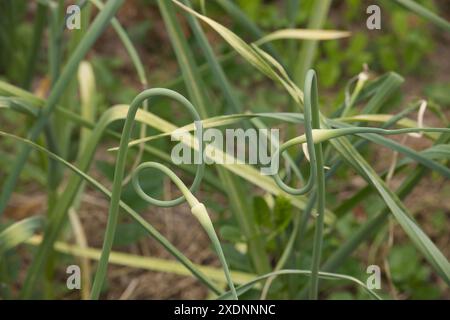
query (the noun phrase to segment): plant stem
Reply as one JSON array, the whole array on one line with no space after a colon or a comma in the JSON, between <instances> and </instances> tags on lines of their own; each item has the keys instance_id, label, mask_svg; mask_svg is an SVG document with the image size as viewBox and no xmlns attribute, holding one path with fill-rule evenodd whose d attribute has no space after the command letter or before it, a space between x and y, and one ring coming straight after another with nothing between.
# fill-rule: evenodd
<instances>
[{"instance_id":1,"label":"plant stem","mask_svg":"<svg viewBox=\"0 0 450 320\"><path fill-rule=\"evenodd\" d=\"M325 180L323 156L322 146L321 142L314 145L316 157L316 183L317 205L317 218L315 226L311 271L311 282L310 299L318 299L319 274L320 260L321 256L323 237L323 229L325 205ZM309 103L312 114L312 129L318 129L321 127L320 121L320 116L318 104L318 100L317 79L314 71L310 70L306 75L305 90L305 109Z\"/></svg>"},{"instance_id":2,"label":"plant stem","mask_svg":"<svg viewBox=\"0 0 450 320\"><path fill-rule=\"evenodd\" d=\"M141 92L132 102L129 108L122 133L115 168L111 199L106 230L102 249L102 253L95 276L91 294L91 299L98 299L106 276L109 256L112 248L117 225L124 174L129 140L130 142L132 128L137 111L144 101L154 96L164 96L172 98L186 106L192 112L196 112L195 109L189 101L178 93L167 89L159 88L153 88ZM173 200L172 203L177 204L185 199L178 198L177 201Z\"/></svg>"},{"instance_id":3,"label":"plant stem","mask_svg":"<svg viewBox=\"0 0 450 320\"><path fill-rule=\"evenodd\" d=\"M303 42L302 46L297 59L297 66L294 71L294 82L298 84L303 83L306 75L307 71L312 67L314 58L317 50L318 41L314 40L308 40ZM331 0L314 0L313 8L311 10L311 14L309 17L308 26L307 24L308 29L321 29L323 26L327 17L331 3Z\"/></svg>"},{"instance_id":4,"label":"plant stem","mask_svg":"<svg viewBox=\"0 0 450 320\"><path fill-rule=\"evenodd\" d=\"M109 0L105 7L98 15L94 21L83 39L77 47L74 53L70 58L67 64L54 87L52 89L47 101L46 105L42 110L40 115L36 122L30 130L28 136L29 140L34 141L38 138L48 121L65 89L76 72L77 65L83 58L106 27L111 19L120 7L124 0ZM2 191L0 197L0 216L4 211L15 187L20 174L32 149L27 145L23 145L16 159L14 166L3 185Z\"/></svg>"},{"instance_id":5,"label":"plant stem","mask_svg":"<svg viewBox=\"0 0 450 320\"><path fill-rule=\"evenodd\" d=\"M248 250L254 267L257 273L262 274L270 271L270 264L259 231L255 222L253 209L247 197L242 196L247 193L245 184L236 177L219 166L217 169L220 179L223 183L229 199L232 213L238 222L240 228L244 234L249 247ZM172 42L185 82L190 97L194 105L197 107L202 118L207 118L209 113L207 106L208 105L203 83L191 51L183 35L175 14L174 6L171 1L158 0L158 4Z\"/></svg>"}]
</instances>

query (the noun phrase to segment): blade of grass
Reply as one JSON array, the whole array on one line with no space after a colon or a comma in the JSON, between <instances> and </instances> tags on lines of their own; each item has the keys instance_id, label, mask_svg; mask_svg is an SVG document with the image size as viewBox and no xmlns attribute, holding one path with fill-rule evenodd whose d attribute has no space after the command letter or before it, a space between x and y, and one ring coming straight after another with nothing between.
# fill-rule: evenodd
<instances>
[{"instance_id":1,"label":"blade of grass","mask_svg":"<svg viewBox=\"0 0 450 320\"><path fill-rule=\"evenodd\" d=\"M165 166L159 163L153 162L145 162L138 166L133 174L133 185L138 194L146 201L159 207L161 202L147 195L143 190L139 182L139 172L144 169L151 168L158 169L168 176L181 192L184 196L185 200L191 208L191 212L203 227L210 239L222 265L223 271L234 300L238 300L233 281L230 274L229 268L227 263L219 240L215 231L211 220L204 204L198 201L198 200L184 183L175 173Z\"/></svg>"},{"instance_id":2,"label":"blade of grass","mask_svg":"<svg viewBox=\"0 0 450 320\"><path fill-rule=\"evenodd\" d=\"M78 71L78 81L80 90L81 112L81 117L86 120L90 122L95 123L96 113L97 107L95 101L95 96L96 88L94 72L90 63L86 61L81 61ZM91 130L86 128L82 128L80 133L79 152L78 158L81 157L90 139L91 135Z\"/></svg>"},{"instance_id":3,"label":"blade of grass","mask_svg":"<svg viewBox=\"0 0 450 320\"><path fill-rule=\"evenodd\" d=\"M6 90L11 85L4 86L4 82L0 81L0 91L6 92L6 94L13 94L13 92L22 97L16 98L9 98L0 97L0 108L10 108L15 111L31 116L37 116L39 110L45 102L39 99L35 100L31 99L32 103L28 100L23 99L23 97L28 97L27 92L19 90L15 87L9 88L13 90ZM71 111L57 106L55 112L60 114L79 126L89 129L94 129L96 124L92 122L87 121ZM165 152L145 144L144 149L145 152L154 156L166 163L172 163L171 156ZM218 190L223 191L222 186L216 177L212 176L209 172L205 172L205 182L212 186ZM189 165L180 165L179 168L190 174L195 174L195 170ZM109 129L106 129L105 132L108 136L116 139L120 139L120 134ZM160 123L158 120L156 123Z\"/></svg>"},{"instance_id":4,"label":"blade of grass","mask_svg":"<svg viewBox=\"0 0 450 320\"><path fill-rule=\"evenodd\" d=\"M302 104L303 96L302 92L293 83L284 69L281 64L274 59L264 51L255 45L249 45L230 30L213 20L200 14L176 0L171 1L185 11L195 16L205 22L219 34L246 60L261 72L271 79L285 88L298 104Z\"/></svg>"},{"instance_id":5,"label":"blade of grass","mask_svg":"<svg viewBox=\"0 0 450 320\"><path fill-rule=\"evenodd\" d=\"M201 281L209 287L214 293L221 293L220 289L206 277L193 265L191 261L180 252L162 235L150 224L129 206L122 201L119 202L120 207L138 223L154 238L162 245L182 264L188 269ZM12 139L22 144L26 144L30 147L51 157L56 160L69 169L74 172L101 192L110 199L112 195L111 192L93 178L60 157L50 152L42 146L38 145L30 140L0 131L0 136ZM46 238L44 238L40 248L45 246L44 242Z\"/></svg>"},{"instance_id":6,"label":"blade of grass","mask_svg":"<svg viewBox=\"0 0 450 320\"><path fill-rule=\"evenodd\" d=\"M254 222L253 212L252 208L248 202L249 199L241 196L245 193L245 186L228 172L219 167L217 169L220 177L228 193L232 213L236 218L248 242L250 255L255 269L259 273L267 272L270 268L262 240ZM204 118L211 112L206 108L206 101L205 94L202 89L203 85L190 49L181 33L180 27L176 19L173 4L169 1L158 0L158 4L172 42L189 94L194 104L199 110L200 115Z\"/></svg>"},{"instance_id":7,"label":"blade of grass","mask_svg":"<svg viewBox=\"0 0 450 320\"><path fill-rule=\"evenodd\" d=\"M70 177L65 189L50 215L52 218L46 230L43 245L39 249L31 265L23 286L23 295L28 296L38 279L39 271L50 252L52 243L56 240L59 233L67 217L67 213L78 193L80 189L82 180L79 176L74 175ZM89 168L99 142L107 127L114 122L126 118L129 107L124 105L111 107L102 115L91 135L89 142L83 151L83 155L78 161L78 165L82 171L87 171ZM144 111L138 109L137 116L137 120L149 124L159 124L164 123L164 120L153 117Z\"/></svg>"},{"instance_id":8,"label":"blade of grass","mask_svg":"<svg viewBox=\"0 0 450 320\"><path fill-rule=\"evenodd\" d=\"M254 44L259 45L272 41L283 39L313 40L315 41L326 40L334 40L343 38L351 36L350 32L334 30L324 30L302 29L283 29L271 33L254 42Z\"/></svg>"},{"instance_id":9,"label":"blade of grass","mask_svg":"<svg viewBox=\"0 0 450 320\"><path fill-rule=\"evenodd\" d=\"M330 256L323 265L321 269L325 271L332 272L338 269L352 252L356 250L361 243L363 243L383 225L389 216L390 210L386 205L363 225ZM429 171L426 167L419 165L412 171L397 190L396 193L400 199L404 198L417 186L420 181ZM447 134L440 137L436 144L449 143L450 135ZM302 299L308 292L308 286L296 297ZM351 201L354 203L347 207L351 208L352 205L356 205L357 201Z\"/></svg>"},{"instance_id":10,"label":"blade of grass","mask_svg":"<svg viewBox=\"0 0 450 320\"><path fill-rule=\"evenodd\" d=\"M42 225L42 217L29 217L31 218L26 218L17 222L15 222L0 232L0 257L7 251L12 249L24 242L28 240Z\"/></svg>"},{"instance_id":11,"label":"blade of grass","mask_svg":"<svg viewBox=\"0 0 450 320\"><path fill-rule=\"evenodd\" d=\"M74 74L79 62L80 62L102 32L105 29L111 18L119 8L124 0L109 0L104 9L98 15L82 40L68 62L54 87L52 89L46 104L38 119L29 132L28 136L30 140L35 141L43 130L48 121L49 117L54 110L64 90L69 83ZM0 197L0 214L3 212L12 193L21 172L31 150L29 146L23 146L17 158L13 169L8 176L4 183Z\"/></svg>"},{"instance_id":12,"label":"blade of grass","mask_svg":"<svg viewBox=\"0 0 450 320\"><path fill-rule=\"evenodd\" d=\"M337 151L376 189L389 208L399 224L400 224L411 240L421 252L443 280L450 284L450 265L448 261L442 253L415 222L399 199L385 184L383 180L379 177L365 160L346 139L339 138L331 141L334 145Z\"/></svg>"},{"instance_id":13,"label":"blade of grass","mask_svg":"<svg viewBox=\"0 0 450 320\"><path fill-rule=\"evenodd\" d=\"M276 277L282 275L302 275L311 276L311 271L307 270L281 270L269 273L258 277L247 283L240 286L236 288L238 295L242 295L243 294L254 287L257 283L267 279ZM371 297L378 300L382 300L374 291L368 288L366 284L359 280L353 277L341 274L332 273L326 272L319 272L318 277L322 279L333 280L346 280L354 283L365 290ZM221 296L217 299L223 300L227 299L231 296L231 292L227 292Z\"/></svg>"},{"instance_id":14,"label":"blade of grass","mask_svg":"<svg viewBox=\"0 0 450 320\"><path fill-rule=\"evenodd\" d=\"M392 191L387 188L385 184L377 175L371 167L350 143L346 138L338 138L331 141L334 147L349 164L356 169L358 173L377 189L380 195L387 204L398 221L414 243L419 249L443 279L450 283L450 266L446 258L415 223L409 216L406 209ZM294 99L297 98L300 104L300 95L297 95L300 91L288 78L287 74L276 75L280 77L271 77L273 70L267 70L261 60L257 59L248 48L243 41L231 32L216 22L195 12L179 3L178 1L172 0L178 5L187 11L195 15L206 22L224 37L239 53L245 57L268 76L285 84L285 88L291 95ZM266 58L266 63L268 62L274 66L280 71L280 65L276 65L274 60L266 54L259 57ZM321 120L322 124L325 128L329 127L325 120L321 115Z\"/></svg>"},{"instance_id":15,"label":"blade of grass","mask_svg":"<svg viewBox=\"0 0 450 320\"><path fill-rule=\"evenodd\" d=\"M247 16L233 1L223 0L216 0L217 3L235 20L242 25L243 29L247 31L252 35L255 40L263 37L264 33L254 22L250 20ZM282 61L278 53L275 48L271 43L268 43L263 45L264 50L266 50L279 61Z\"/></svg>"},{"instance_id":16,"label":"blade of grass","mask_svg":"<svg viewBox=\"0 0 450 320\"><path fill-rule=\"evenodd\" d=\"M111 18L111 24L113 28L116 32L120 39L129 56L138 75L139 80L141 84L142 90L148 89L148 81L143 63L142 62L136 49L130 39L125 29L121 26L120 22L115 18ZM145 150L144 144L140 144L138 153L132 166L130 171L134 170L140 162L141 159ZM90 0L97 8L101 9L105 6L101 1L97 0ZM144 122L140 126L140 137L143 138L146 132L146 126ZM148 103L146 100L143 105L144 110L148 110ZM124 180L124 185L128 182L131 176L127 176Z\"/></svg>"},{"instance_id":17,"label":"blade of grass","mask_svg":"<svg viewBox=\"0 0 450 320\"><path fill-rule=\"evenodd\" d=\"M411 11L434 24L439 27L449 32L450 32L450 22L449 22L432 11L420 4L415 1L411 0L395 0L396 2Z\"/></svg>"},{"instance_id":18,"label":"blade of grass","mask_svg":"<svg viewBox=\"0 0 450 320\"><path fill-rule=\"evenodd\" d=\"M223 164L222 166L226 169L250 182L256 186L274 195L281 195L288 198L294 206L300 209L304 209L306 205L304 196L298 196L294 197L279 189L273 179L267 176L261 176L258 170L248 165ZM141 113L145 115L142 119L146 124L164 132L173 132L178 127L150 113ZM75 115L64 109L57 108L56 111L64 113L71 119L79 124L94 129L94 125ZM128 106L124 105L120 105L112 108L115 109L110 116L105 115L105 120L111 118L113 113L115 118L125 118ZM146 145L144 149L168 163L172 163L170 156L162 153L156 149ZM214 152L215 158L210 159L220 164L220 159L223 158L223 151L216 148ZM326 212L326 224L333 223L333 215L328 209ZM112 131L106 130L107 135L120 139L120 135ZM273 116L276 119L285 119L290 122L291 117L286 117L281 114ZM220 190L220 186L215 186L219 183L213 181L210 183ZM0 80L0 89L4 89L2 82ZM189 167L180 167L189 172ZM14 92L21 94L15 87ZM100 120L99 126L104 121ZM38 107L42 102L37 103ZM269 114L264 114L264 116L269 116ZM138 120L140 114L138 111ZM192 148L194 146L188 145ZM235 163L234 159L232 162Z\"/></svg>"},{"instance_id":19,"label":"blade of grass","mask_svg":"<svg viewBox=\"0 0 450 320\"><path fill-rule=\"evenodd\" d=\"M111 251L116 230L120 205L120 201L122 190L122 185L124 176L128 144L131 137L131 131L138 109L145 100L155 96L163 96L171 98L179 102L191 112L196 119L201 119L194 106L185 98L176 92L167 89L153 88L142 92L133 100L127 114L120 141L120 146L115 167L111 199L108 216L108 220L104 239L101 258L97 267L91 294L91 299L98 299L106 276L110 251ZM199 174L194 181L193 190L197 188L203 172L203 165L200 165L201 171L198 171ZM177 198L182 201L173 201L174 205L183 201L183 198Z\"/></svg>"},{"instance_id":20,"label":"blade of grass","mask_svg":"<svg viewBox=\"0 0 450 320\"><path fill-rule=\"evenodd\" d=\"M34 24L33 27L33 32L32 43L31 48L28 54L26 72L24 73L24 77L22 85L25 89L30 89L32 82L36 66L39 56L39 52L41 47L43 31L45 30L46 20L47 6L41 3L38 3L37 6Z\"/></svg>"},{"instance_id":21,"label":"blade of grass","mask_svg":"<svg viewBox=\"0 0 450 320\"><path fill-rule=\"evenodd\" d=\"M325 182L324 167L322 146L321 142L314 145L316 162L311 164L316 166L316 178L317 208L317 217L315 227L311 268L311 284L309 298L314 300L318 299L319 278L318 276L322 249L323 237L323 229L325 212ZM305 100L304 98L305 108L310 108L312 115L312 130L320 128L320 118L318 102L318 93L316 73L311 69L306 75L305 84ZM311 160L313 162L312 157Z\"/></svg>"},{"instance_id":22,"label":"blade of grass","mask_svg":"<svg viewBox=\"0 0 450 320\"><path fill-rule=\"evenodd\" d=\"M182 276L192 276L191 271L181 264L175 261L162 259L153 257L141 256L114 251L112 251L110 257L110 263L123 266L158 272L171 273ZM101 250L93 248L85 248L75 245L57 241L54 245L54 249L59 252L65 254L80 257L87 258L98 261L101 255ZM196 264L194 264L195 268L205 274L210 279L221 284L226 284L226 280L222 269ZM249 282L255 277L255 275L237 271L231 271L231 275L235 283L242 284ZM26 243L33 246L38 246L42 241L42 237L35 235L28 239Z\"/></svg>"},{"instance_id":23,"label":"blade of grass","mask_svg":"<svg viewBox=\"0 0 450 320\"><path fill-rule=\"evenodd\" d=\"M317 50L318 42L317 40L310 40L303 43L297 59L293 77L295 83L300 84L304 83L305 77L307 72L313 65L313 61ZM312 8L310 12L307 28L310 29L321 29L324 24L328 14L331 4L331 0L315 0Z\"/></svg>"}]
</instances>

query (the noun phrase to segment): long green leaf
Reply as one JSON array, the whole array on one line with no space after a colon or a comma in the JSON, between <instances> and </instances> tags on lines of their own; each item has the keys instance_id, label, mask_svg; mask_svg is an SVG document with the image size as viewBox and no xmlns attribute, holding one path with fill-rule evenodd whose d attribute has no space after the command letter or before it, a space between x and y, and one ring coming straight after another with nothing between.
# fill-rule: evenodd
<instances>
[{"instance_id":1,"label":"long green leaf","mask_svg":"<svg viewBox=\"0 0 450 320\"><path fill-rule=\"evenodd\" d=\"M415 1L411 0L394 0L398 3L408 9L427 20L433 23L439 27L445 30L450 32L450 22L449 22L432 11L420 4Z\"/></svg>"},{"instance_id":2,"label":"long green leaf","mask_svg":"<svg viewBox=\"0 0 450 320\"><path fill-rule=\"evenodd\" d=\"M14 223L5 229L0 232L0 257L7 251L28 240L42 225L42 217L30 217Z\"/></svg>"},{"instance_id":3,"label":"long green leaf","mask_svg":"<svg viewBox=\"0 0 450 320\"><path fill-rule=\"evenodd\" d=\"M272 277L276 277L282 275L300 275L311 276L311 271L307 270L281 270L273 272L258 277L249 282L242 285L236 288L238 295L242 295L243 294L254 287L257 283ZM370 289L361 281L353 277L341 274L332 273L326 272L319 272L318 276L323 279L334 280L346 280L354 283L365 290L371 297L378 300L382 300L374 291ZM227 292L221 296L217 299L223 300L231 298L231 292Z\"/></svg>"},{"instance_id":4,"label":"long green leaf","mask_svg":"<svg viewBox=\"0 0 450 320\"><path fill-rule=\"evenodd\" d=\"M38 119L29 132L28 136L30 140L35 141L43 130L56 106L65 89L74 75L79 62L80 62L106 27L111 19L120 7L124 0L109 0L104 9L99 14L94 21L84 37L71 57L51 91L48 99ZM3 185L2 191L0 197L0 214L3 212L11 195L31 150L29 146L23 146L18 156L14 166Z\"/></svg>"},{"instance_id":5,"label":"long green leaf","mask_svg":"<svg viewBox=\"0 0 450 320\"><path fill-rule=\"evenodd\" d=\"M197 278L208 286L212 290L218 294L221 290L197 269L188 258L187 258L150 224L129 206L122 201L119 202L120 207L148 232L150 236L154 237L159 242L182 264L192 272ZM30 140L26 139L7 133L0 131L0 136L12 139L20 143L25 144L36 150L45 154L54 159L75 173L101 192L107 197L111 197L111 192L105 187L90 176L75 166L71 164L55 154L50 152L42 146L38 145ZM41 244L40 248L45 246Z\"/></svg>"},{"instance_id":6,"label":"long green leaf","mask_svg":"<svg viewBox=\"0 0 450 320\"><path fill-rule=\"evenodd\" d=\"M245 186L225 170L218 166L218 171L220 178L224 183L225 189L227 190L232 212L236 218L249 244L249 252L256 270L260 273L267 272L270 268L267 256L265 252L263 243L253 217L254 214L248 198L242 197L245 193ZM181 32L180 27L176 19L175 12L173 5L170 1L159 0L158 4L169 33L189 94L195 106L197 107L202 118L206 118L212 112L207 109L207 101L200 76L194 59L192 53ZM182 4L177 3L185 8L190 9Z\"/></svg>"}]
</instances>

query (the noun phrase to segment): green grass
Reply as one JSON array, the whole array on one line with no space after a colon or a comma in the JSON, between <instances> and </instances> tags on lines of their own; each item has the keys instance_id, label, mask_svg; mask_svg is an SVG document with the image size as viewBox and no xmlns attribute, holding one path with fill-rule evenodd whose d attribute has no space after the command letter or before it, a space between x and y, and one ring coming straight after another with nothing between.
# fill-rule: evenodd
<instances>
[{"instance_id":1,"label":"green grass","mask_svg":"<svg viewBox=\"0 0 450 320\"><path fill-rule=\"evenodd\" d=\"M315 1L305 29L296 29L295 17L289 18L289 28L265 33L234 2L218 0L214 5L204 1L197 8L188 0L174 1L157 0L150 8L159 11L181 75L168 86L153 87L149 72L127 31L116 17L124 0L92 0L82 6L84 28L65 40L62 36L62 2L40 0L33 25L32 42L19 85L7 77L0 79L0 117L27 120L14 132L0 131L0 144L5 146L3 166L0 199L0 215L5 211L14 192L24 192L24 175L34 177L47 196L46 214L41 218L33 217L15 221L3 216L0 221L0 280L7 285L0 294L6 298L61 298L69 292L55 288L55 271L63 266L61 253L73 259L80 258L97 260L95 275L87 275L91 299L102 298L108 279L108 266L112 263L130 267L193 276L218 299L256 298L311 299L327 298L351 283L360 298L391 298L389 289L373 290L366 286L364 260L352 265L362 268L362 272L344 273L361 246L375 244L374 236L384 239L390 216L407 237L404 241L413 247L424 268L440 280L434 280L447 290L450 283L450 263L402 201L429 172L440 179L450 179L449 123L439 108L431 103L427 112L434 112L442 119L443 127L427 127L407 117L420 108L420 100L396 113L388 111L395 104L404 79L395 72L369 78L363 72L357 81L340 81L347 97L325 108L317 79L321 77L313 69L319 42L352 37L348 32L336 30L309 30L324 28L331 1ZM203 128L262 128L279 127L286 131L277 154L284 160L279 172L272 177L261 175L256 165L220 165L176 166L171 161L169 146L162 143L176 130L182 128L196 135L202 130L191 122L199 120ZM110 24L134 68L141 92L129 103L103 107L98 102L99 83L88 54ZM173 207L186 203L208 237L221 265L216 268L195 264L141 216L142 208ZM102 193L109 202L108 218L101 249L67 243L68 235L78 232L69 227L69 212L80 210L80 195L90 192L88 185ZM172 261L114 251L114 240L120 237L121 212L131 218L145 235L154 239L176 259ZM258 80L284 100L285 113L269 103L269 112L247 102L253 97L251 90L243 92L232 73L237 71L249 81ZM92 176L94 157L104 144L113 145L108 151L115 159L111 171L111 190ZM361 177L366 185L346 200L336 204L332 186L355 174ZM383 147L387 154L398 153L403 159L392 164L393 171L379 172L372 167L369 149L375 145ZM339 226L349 219L353 208L374 202L367 220L351 230L350 237L340 237ZM12 289L18 278L11 270L14 258L22 259L17 246L23 246L34 255L18 292ZM165 191L161 183L150 192L145 185L156 179L155 170L170 180L182 195L172 200L160 200L153 195ZM447 21L413 1L397 0L400 4L443 30L449 30ZM419 133L432 147L418 151L387 136ZM209 15L210 11L227 12L231 20L244 27L248 41ZM34 79L43 74L50 79L49 97L41 98L30 91ZM217 43L210 43L206 34L214 31L231 52L224 56L217 53ZM48 28L48 52L42 67L43 33ZM403 178L395 190L387 183L392 173ZM226 200L221 211L210 205L218 195ZM168 100L174 101L188 110L167 111ZM10 33L0 32L14 38L17 26L10 20ZM8 2L4 9L13 11L18 2ZM189 28L194 38L186 40L184 28ZM92 5L100 9L90 22ZM295 1L288 1L288 7L302 6ZM187 146L199 153L198 146L192 143ZM302 144L308 152L308 160L301 148ZM129 196L128 188L133 187L133 197ZM298 50L293 41L300 41Z\"/></svg>"}]
</instances>

